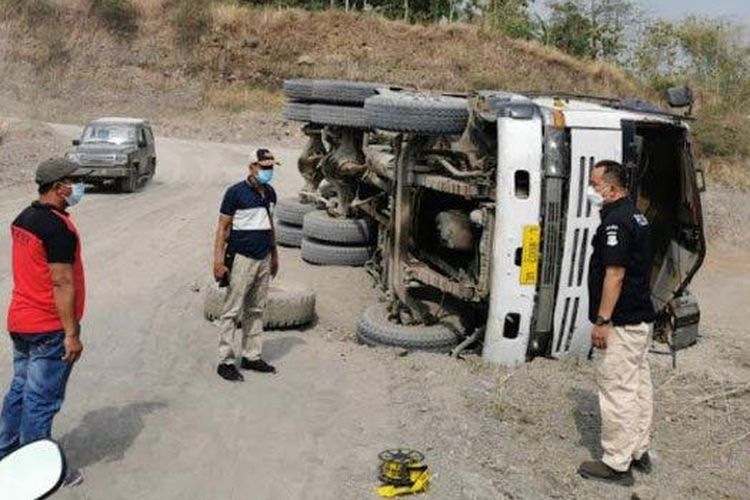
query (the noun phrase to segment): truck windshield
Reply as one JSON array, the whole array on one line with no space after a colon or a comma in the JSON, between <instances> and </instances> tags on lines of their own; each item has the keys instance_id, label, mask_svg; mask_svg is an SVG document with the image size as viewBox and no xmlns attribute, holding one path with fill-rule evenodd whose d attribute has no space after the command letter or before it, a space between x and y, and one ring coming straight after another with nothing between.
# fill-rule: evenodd
<instances>
[{"instance_id":1,"label":"truck windshield","mask_svg":"<svg viewBox=\"0 0 750 500\"><path fill-rule=\"evenodd\" d=\"M83 134L82 143L105 143L120 144L134 142L136 141L136 131L134 127L124 125L104 124L88 125Z\"/></svg>"}]
</instances>

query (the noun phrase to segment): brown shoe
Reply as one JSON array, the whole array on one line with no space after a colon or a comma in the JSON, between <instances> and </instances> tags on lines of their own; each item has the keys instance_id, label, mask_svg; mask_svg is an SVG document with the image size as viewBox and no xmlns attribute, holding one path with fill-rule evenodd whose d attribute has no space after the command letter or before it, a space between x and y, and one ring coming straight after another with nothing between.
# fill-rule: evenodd
<instances>
[{"instance_id":1,"label":"brown shoe","mask_svg":"<svg viewBox=\"0 0 750 500\"><path fill-rule=\"evenodd\" d=\"M639 459L633 459L631 463L632 468L643 474L647 474L651 473L652 469L652 462L649 453L645 452Z\"/></svg>"},{"instance_id":2,"label":"brown shoe","mask_svg":"<svg viewBox=\"0 0 750 500\"><path fill-rule=\"evenodd\" d=\"M621 472L613 469L601 461L588 461L582 463L577 470L579 474L586 479L592 479L628 487L634 485L634 479L631 471Z\"/></svg>"}]
</instances>

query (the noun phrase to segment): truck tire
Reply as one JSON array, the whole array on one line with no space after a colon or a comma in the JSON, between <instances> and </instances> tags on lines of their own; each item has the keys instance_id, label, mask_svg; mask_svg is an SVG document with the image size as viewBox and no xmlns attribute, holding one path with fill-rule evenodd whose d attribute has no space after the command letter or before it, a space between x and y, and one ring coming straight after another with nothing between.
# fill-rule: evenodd
<instances>
[{"instance_id":1,"label":"truck tire","mask_svg":"<svg viewBox=\"0 0 750 500\"><path fill-rule=\"evenodd\" d=\"M302 227L304 215L310 212L316 210L315 204L303 203L296 197L280 199L277 203L275 210L276 217L279 221L288 225Z\"/></svg>"},{"instance_id":2,"label":"truck tire","mask_svg":"<svg viewBox=\"0 0 750 500\"><path fill-rule=\"evenodd\" d=\"M388 85L370 82L360 82L340 80L313 80L313 98L316 102L335 103L342 103L361 106L367 98L376 95L378 89L388 87Z\"/></svg>"},{"instance_id":3,"label":"truck tire","mask_svg":"<svg viewBox=\"0 0 750 500\"><path fill-rule=\"evenodd\" d=\"M309 263L321 265L344 266L356 267L362 266L368 262L371 256L371 248L368 246L339 246L316 241L308 238L303 238L301 249L301 255L302 259Z\"/></svg>"},{"instance_id":4,"label":"truck tire","mask_svg":"<svg viewBox=\"0 0 750 500\"><path fill-rule=\"evenodd\" d=\"M327 212L323 211L315 211L304 215L303 232L304 236L321 242L328 242L342 244L357 244L362 245L372 242L372 231L368 220L364 219L340 219L329 216Z\"/></svg>"},{"instance_id":5,"label":"truck tire","mask_svg":"<svg viewBox=\"0 0 750 500\"><path fill-rule=\"evenodd\" d=\"M285 119L295 121L303 122L307 123L311 122L311 105L309 104L297 102L289 102L284 105L282 112L282 115Z\"/></svg>"},{"instance_id":6,"label":"truck tire","mask_svg":"<svg viewBox=\"0 0 750 500\"><path fill-rule=\"evenodd\" d=\"M136 191L138 186L138 180L137 171L135 168L131 168L129 172L127 177L117 178L116 184L117 190L123 193L132 193Z\"/></svg>"},{"instance_id":7,"label":"truck tire","mask_svg":"<svg viewBox=\"0 0 750 500\"><path fill-rule=\"evenodd\" d=\"M286 328L303 325L312 321L315 316L316 293L312 289L299 285L283 285L273 284L269 286L266 308L263 317L264 328L275 329ZM220 318L222 312L226 288L219 288L216 283L212 283L205 288L204 305L204 317L211 322Z\"/></svg>"},{"instance_id":8,"label":"truck tire","mask_svg":"<svg viewBox=\"0 0 750 500\"><path fill-rule=\"evenodd\" d=\"M303 235L302 227L291 225L278 221L274 225L276 242L280 245L287 247L299 248L301 246Z\"/></svg>"},{"instance_id":9,"label":"truck tire","mask_svg":"<svg viewBox=\"0 0 750 500\"><path fill-rule=\"evenodd\" d=\"M467 100L459 97L436 95L421 94L409 92L388 92L366 99L365 108L369 127L391 131L436 135L461 134L467 125L469 115Z\"/></svg>"},{"instance_id":10,"label":"truck tire","mask_svg":"<svg viewBox=\"0 0 750 500\"><path fill-rule=\"evenodd\" d=\"M368 125L365 110L361 107L318 104L311 105L311 123L354 128L368 128Z\"/></svg>"},{"instance_id":11,"label":"truck tire","mask_svg":"<svg viewBox=\"0 0 750 500\"><path fill-rule=\"evenodd\" d=\"M285 80L283 83L283 92L285 96L292 100L305 101L311 101L313 98L313 80L305 79L295 79L293 80Z\"/></svg>"},{"instance_id":12,"label":"truck tire","mask_svg":"<svg viewBox=\"0 0 750 500\"><path fill-rule=\"evenodd\" d=\"M388 314L385 304L377 303L366 308L363 312L357 326L357 335L359 340L368 345L380 345L405 348L412 350L424 350L436 352L447 352L457 345L461 337L452 326L440 323L428 326L424 325L407 326L394 323L388 319Z\"/></svg>"},{"instance_id":13,"label":"truck tire","mask_svg":"<svg viewBox=\"0 0 750 500\"><path fill-rule=\"evenodd\" d=\"M279 329L292 328L310 323L315 317L316 294L312 289L299 285L279 285L273 284L269 286L268 298L263 317L264 329Z\"/></svg>"}]
</instances>

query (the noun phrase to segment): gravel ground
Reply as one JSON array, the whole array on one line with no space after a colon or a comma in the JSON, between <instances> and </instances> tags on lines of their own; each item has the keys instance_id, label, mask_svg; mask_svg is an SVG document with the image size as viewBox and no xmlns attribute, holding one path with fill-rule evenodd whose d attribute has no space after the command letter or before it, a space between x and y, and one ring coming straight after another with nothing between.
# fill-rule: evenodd
<instances>
[{"instance_id":1,"label":"gravel ground","mask_svg":"<svg viewBox=\"0 0 750 500\"><path fill-rule=\"evenodd\" d=\"M419 352L402 357L393 350L358 346L352 339L358 313L376 297L363 270L307 266L295 250L283 249L281 278L304 282L318 290L318 322L307 330L275 333L266 340L266 355L282 368L279 378L254 379L240 387L224 387L213 373L215 341L211 326L200 318L201 298L193 290L205 280L214 214L222 188L236 178L251 147L159 138L160 171L154 182L135 195L91 194L75 213L83 231L91 284L91 303L86 325L87 356L77 369L57 428L73 464L84 468L85 485L59 493L61 499L116 498L247 498L251 490L254 498L374 498L376 452L395 445L423 450L435 476L428 499L558 498L714 498L750 498L750 389L750 353L745 317L750 255L733 229L748 206L748 196L729 190L707 192L705 210L711 245L708 259L693 288L700 301L703 315L701 343L680 353L676 371L658 344L652 357L656 393L655 474L637 477L636 489L608 487L578 479L576 464L598 454L598 411L591 363L540 359L511 370L485 365L471 352L462 361ZM0 149L4 167L0 175L0 222L5 226L33 194L29 180L36 161L63 149L78 129L12 120ZM9 289L7 233L0 234L0 294L7 297ZM277 183L281 195L290 195L301 182L293 167L280 173ZM273 143L286 165L293 165L298 152ZM9 379L9 363L0 364L0 381ZM204 475L207 462L213 466L211 477ZM7 343L0 344L0 351L7 360Z\"/></svg>"}]
</instances>

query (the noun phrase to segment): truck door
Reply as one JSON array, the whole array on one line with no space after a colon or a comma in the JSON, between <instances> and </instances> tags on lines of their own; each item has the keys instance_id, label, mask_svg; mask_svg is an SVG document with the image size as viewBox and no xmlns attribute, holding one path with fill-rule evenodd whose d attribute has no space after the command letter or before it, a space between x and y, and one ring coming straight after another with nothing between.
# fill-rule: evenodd
<instances>
[{"instance_id":1,"label":"truck door","mask_svg":"<svg viewBox=\"0 0 750 500\"><path fill-rule=\"evenodd\" d=\"M600 221L598 210L592 208L586 197L586 192L592 167L598 161L607 159L622 162L622 133L620 129L602 129L572 128L571 133L571 168L569 180L563 256L556 297L551 350L550 355L558 358L568 356L584 357L588 354L591 344L590 338L591 326L588 319L588 290L587 286L589 261L593 250L591 243Z\"/></svg>"}]
</instances>

